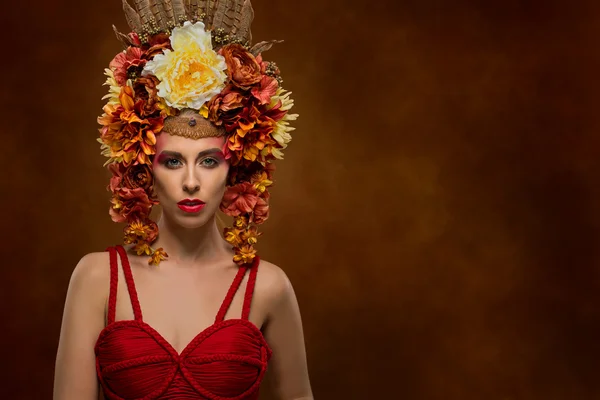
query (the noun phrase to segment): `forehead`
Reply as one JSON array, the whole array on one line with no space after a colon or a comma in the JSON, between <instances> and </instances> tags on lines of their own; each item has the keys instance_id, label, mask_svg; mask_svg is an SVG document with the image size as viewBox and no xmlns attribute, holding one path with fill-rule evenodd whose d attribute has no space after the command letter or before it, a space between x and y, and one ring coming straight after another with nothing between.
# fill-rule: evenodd
<instances>
[{"instance_id":1,"label":"forehead","mask_svg":"<svg viewBox=\"0 0 600 400\"><path fill-rule=\"evenodd\" d=\"M158 155L164 150L178 152L184 155L189 155L194 156L201 151L213 148L222 148L225 142L225 136L217 137L210 137L195 139L193 139L166 133L162 133L157 136L156 150Z\"/></svg>"}]
</instances>

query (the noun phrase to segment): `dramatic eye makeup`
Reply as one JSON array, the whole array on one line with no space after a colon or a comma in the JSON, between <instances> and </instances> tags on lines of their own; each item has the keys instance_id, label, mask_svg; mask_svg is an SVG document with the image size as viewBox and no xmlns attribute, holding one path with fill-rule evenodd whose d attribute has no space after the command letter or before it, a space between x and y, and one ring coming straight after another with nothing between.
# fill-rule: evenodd
<instances>
[{"instance_id":1,"label":"dramatic eye makeup","mask_svg":"<svg viewBox=\"0 0 600 400\"><path fill-rule=\"evenodd\" d=\"M221 150L217 148L212 148L199 152L196 158L196 162L205 167L210 168L214 168L226 160ZM163 165L167 168L172 169L177 168L183 164L184 156L180 153L175 151L165 150L159 154L156 160L157 163Z\"/></svg>"}]
</instances>

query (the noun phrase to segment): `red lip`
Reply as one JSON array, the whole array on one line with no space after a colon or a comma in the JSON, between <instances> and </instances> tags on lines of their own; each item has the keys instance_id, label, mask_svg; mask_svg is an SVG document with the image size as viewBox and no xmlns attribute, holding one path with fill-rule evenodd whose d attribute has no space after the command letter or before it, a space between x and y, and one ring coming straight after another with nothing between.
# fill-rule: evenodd
<instances>
[{"instance_id":1,"label":"red lip","mask_svg":"<svg viewBox=\"0 0 600 400\"><path fill-rule=\"evenodd\" d=\"M204 202L198 199L185 199L177 203L179 208L185 212L192 213L196 213L200 211L204 208L205 204Z\"/></svg>"}]
</instances>

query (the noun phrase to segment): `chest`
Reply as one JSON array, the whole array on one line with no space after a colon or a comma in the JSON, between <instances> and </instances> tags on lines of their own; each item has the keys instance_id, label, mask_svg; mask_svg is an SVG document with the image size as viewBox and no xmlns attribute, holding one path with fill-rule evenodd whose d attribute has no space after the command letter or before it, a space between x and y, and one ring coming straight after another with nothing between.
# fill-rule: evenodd
<instances>
[{"instance_id":1,"label":"chest","mask_svg":"<svg viewBox=\"0 0 600 400\"><path fill-rule=\"evenodd\" d=\"M224 319L236 319L241 317L247 283L249 273L244 274L236 290L235 285L237 269L218 269L202 271L181 270L161 271L151 270L142 266L137 266L132 263L132 274L136 292L144 322L153 328L177 351L181 351L201 332L215 323L217 315L221 309L225 309ZM134 319L134 313L127 284L122 270L120 270L116 298L116 321ZM249 317L250 322L260 328L266 316L257 304L255 292Z\"/></svg>"}]
</instances>

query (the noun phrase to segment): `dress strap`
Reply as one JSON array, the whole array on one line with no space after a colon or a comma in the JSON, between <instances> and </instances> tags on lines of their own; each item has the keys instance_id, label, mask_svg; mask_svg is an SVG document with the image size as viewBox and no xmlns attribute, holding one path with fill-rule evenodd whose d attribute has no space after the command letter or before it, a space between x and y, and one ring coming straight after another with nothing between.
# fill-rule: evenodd
<instances>
[{"instance_id":1,"label":"dress strap","mask_svg":"<svg viewBox=\"0 0 600 400\"><path fill-rule=\"evenodd\" d=\"M248 320L250 312L251 305L255 283L256 282L257 272L260 261L259 256L255 256L252 266L250 268L250 272L249 279L247 283L246 290L244 298L244 302L242 310L242 319Z\"/></svg>"},{"instance_id":2,"label":"dress strap","mask_svg":"<svg viewBox=\"0 0 600 400\"><path fill-rule=\"evenodd\" d=\"M224 320L224 318L229 308L234 296L238 289L248 268L244 266L245 267L239 267L238 271L233 281L219 310L215 319L215 323L218 323Z\"/></svg>"},{"instance_id":3,"label":"dress strap","mask_svg":"<svg viewBox=\"0 0 600 400\"><path fill-rule=\"evenodd\" d=\"M116 251L114 247L109 247L106 249L109 253L110 267L110 280L109 293L107 315L107 326L114 322L115 318L116 310L116 299L118 283L118 272L117 255Z\"/></svg>"},{"instance_id":4,"label":"dress strap","mask_svg":"<svg viewBox=\"0 0 600 400\"><path fill-rule=\"evenodd\" d=\"M133 278L130 265L127 254L124 248L119 244L116 248L120 256L122 266L132 305L135 320L142 321L142 314Z\"/></svg>"}]
</instances>

